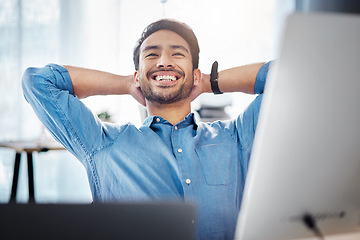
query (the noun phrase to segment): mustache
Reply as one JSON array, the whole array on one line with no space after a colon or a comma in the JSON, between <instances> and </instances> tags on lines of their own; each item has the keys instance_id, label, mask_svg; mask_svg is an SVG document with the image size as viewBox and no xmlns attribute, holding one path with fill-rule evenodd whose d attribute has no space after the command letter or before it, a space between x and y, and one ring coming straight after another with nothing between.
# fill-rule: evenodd
<instances>
[{"instance_id":1,"label":"mustache","mask_svg":"<svg viewBox=\"0 0 360 240\"><path fill-rule=\"evenodd\" d=\"M152 75L158 72L169 71L175 72L179 74L182 77L186 76L184 75L186 74L182 71L174 69L164 68L160 68L158 69L149 71L147 74L147 76L148 80L151 76Z\"/></svg>"}]
</instances>

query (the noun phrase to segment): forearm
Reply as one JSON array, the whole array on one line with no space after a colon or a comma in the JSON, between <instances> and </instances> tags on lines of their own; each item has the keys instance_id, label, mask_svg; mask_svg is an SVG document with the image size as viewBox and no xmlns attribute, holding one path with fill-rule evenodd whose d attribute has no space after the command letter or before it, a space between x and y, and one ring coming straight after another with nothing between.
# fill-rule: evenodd
<instances>
[{"instance_id":1,"label":"forearm","mask_svg":"<svg viewBox=\"0 0 360 240\"><path fill-rule=\"evenodd\" d=\"M224 70L218 73L218 82L219 88L221 92L241 92L253 94L254 92L254 88L256 80L256 77L260 69L264 63L256 63L237 67ZM203 74L203 82L205 85L203 86L204 92L208 92L211 93L210 75L206 74Z\"/></svg>"},{"instance_id":2,"label":"forearm","mask_svg":"<svg viewBox=\"0 0 360 240\"><path fill-rule=\"evenodd\" d=\"M68 70L72 83L74 91L74 95L76 95L80 98L84 98L89 96L98 95L125 94L129 94L130 89L132 81L132 76L122 76L101 71L83 68L70 66L63 66Z\"/></svg>"},{"instance_id":3,"label":"forearm","mask_svg":"<svg viewBox=\"0 0 360 240\"><path fill-rule=\"evenodd\" d=\"M260 69L264 63L255 63L253 64L245 65L221 71L219 73L218 81L219 85L219 89L223 92L242 92L247 93L254 94L254 88L256 80L256 77Z\"/></svg>"}]
</instances>

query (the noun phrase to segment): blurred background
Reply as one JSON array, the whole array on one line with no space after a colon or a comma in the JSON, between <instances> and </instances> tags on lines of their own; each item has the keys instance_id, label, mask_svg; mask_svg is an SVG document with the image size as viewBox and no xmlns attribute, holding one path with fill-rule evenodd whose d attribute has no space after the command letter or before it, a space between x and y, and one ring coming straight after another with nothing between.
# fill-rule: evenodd
<instances>
[{"instance_id":1,"label":"blurred background","mask_svg":"<svg viewBox=\"0 0 360 240\"><path fill-rule=\"evenodd\" d=\"M161 18L173 18L186 23L193 29L198 38L200 47L200 69L205 73L210 73L211 65L216 59L219 63L219 70L255 62L273 60L276 56L278 43L285 18L296 9L296 2L291 0L105 0L0 0L0 141L25 140L37 139L47 134L22 95L21 80L22 74L27 67L40 67L50 63L54 63L86 67L124 75L133 74L134 70L132 59L133 48L142 31L148 24ZM87 203L92 201L85 169L72 155L65 151L52 151L45 153L34 154L35 197L37 202L48 203L71 202ZM144 111L135 100L128 96L96 96L83 100L96 113L106 115L112 122L121 123L132 122L136 125L141 125ZM223 113L219 118L232 118L242 112L254 97L239 93L234 93L218 96L203 96L193 103L194 112L209 105L222 103ZM10 196L15 152L4 148L0 148L0 202L7 202ZM18 196L18 202L28 202L26 162L22 161L20 168ZM211 120L211 114L199 120Z\"/></svg>"}]
</instances>

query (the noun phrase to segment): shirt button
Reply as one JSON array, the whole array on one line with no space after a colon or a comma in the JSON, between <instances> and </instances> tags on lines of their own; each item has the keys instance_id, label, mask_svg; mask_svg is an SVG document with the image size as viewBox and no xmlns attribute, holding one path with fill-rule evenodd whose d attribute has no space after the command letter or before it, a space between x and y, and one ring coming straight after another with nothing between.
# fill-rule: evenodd
<instances>
[{"instance_id":1,"label":"shirt button","mask_svg":"<svg viewBox=\"0 0 360 240\"><path fill-rule=\"evenodd\" d=\"M160 122L160 118L156 118L156 121L159 122Z\"/></svg>"},{"instance_id":2,"label":"shirt button","mask_svg":"<svg viewBox=\"0 0 360 240\"><path fill-rule=\"evenodd\" d=\"M178 130L178 127L177 126L173 127L176 129L174 130Z\"/></svg>"},{"instance_id":3,"label":"shirt button","mask_svg":"<svg viewBox=\"0 0 360 240\"><path fill-rule=\"evenodd\" d=\"M188 185L192 182L191 181L190 179L186 179L185 181Z\"/></svg>"},{"instance_id":4,"label":"shirt button","mask_svg":"<svg viewBox=\"0 0 360 240\"><path fill-rule=\"evenodd\" d=\"M182 149L181 148L177 150L179 153L182 153Z\"/></svg>"}]
</instances>

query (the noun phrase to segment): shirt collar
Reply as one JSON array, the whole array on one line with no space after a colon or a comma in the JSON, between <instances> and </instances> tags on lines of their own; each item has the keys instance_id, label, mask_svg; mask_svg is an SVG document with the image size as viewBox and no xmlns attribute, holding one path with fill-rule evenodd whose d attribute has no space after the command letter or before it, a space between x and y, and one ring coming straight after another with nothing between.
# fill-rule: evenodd
<instances>
[{"instance_id":1,"label":"shirt collar","mask_svg":"<svg viewBox=\"0 0 360 240\"><path fill-rule=\"evenodd\" d=\"M175 125L180 126L184 126L193 125L195 130L198 126L196 119L194 115L194 113L189 113L182 121ZM148 116L144 121L143 125L147 127L151 127L152 124L157 123L165 123L165 122L170 124L168 121L161 117L157 116ZM160 121L158 120L156 119L160 119Z\"/></svg>"}]
</instances>

